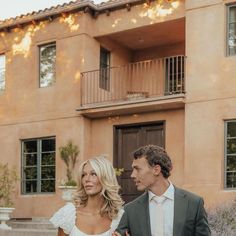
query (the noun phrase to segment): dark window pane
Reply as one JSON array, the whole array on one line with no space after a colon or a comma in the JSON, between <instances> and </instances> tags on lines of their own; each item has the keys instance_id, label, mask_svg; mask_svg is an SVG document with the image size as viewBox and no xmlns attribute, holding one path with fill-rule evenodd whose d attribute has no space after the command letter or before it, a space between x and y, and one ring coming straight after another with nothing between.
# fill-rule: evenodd
<instances>
[{"instance_id":1,"label":"dark window pane","mask_svg":"<svg viewBox=\"0 0 236 236\"><path fill-rule=\"evenodd\" d=\"M236 121L232 122L228 122L227 125L227 137L236 137Z\"/></svg>"},{"instance_id":2,"label":"dark window pane","mask_svg":"<svg viewBox=\"0 0 236 236\"><path fill-rule=\"evenodd\" d=\"M236 139L228 139L227 142L227 154L236 154Z\"/></svg>"},{"instance_id":3,"label":"dark window pane","mask_svg":"<svg viewBox=\"0 0 236 236\"><path fill-rule=\"evenodd\" d=\"M110 52L107 50L103 48L101 48L100 51L100 68L106 68L110 66Z\"/></svg>"},{"instance_id":4,"label":"dark window pane","mask_svg":"<svg viewBox=\"0 0 236 236\"><path fill-rule=\"evenodd\" d=\"M109 90L109 86L110 74L110 68L101 68L100 71L100 85L99 85L101 89Z\"/></svg>"},{"instance_id":5,"label":"dark window pane","mask_svg":"<svg viewBox=\"0 0 236 236\"><path fill-rule=\"evenodd\" d=\"M100 48L100 70L99 87L102 89L108 90L109 92L110 82L110 52L107 50L103 48Z\"/></svg>"},{"instance_id":6,"label":"dark window pane","mask_svg":"<svg viewBox=\"0 0 236 236\"><path fill-rule=\"evenodd\" d=\"M236 172L229 172L231 173L227 173L227 175L226 179L227 183L226 184L228 188L235 188L236 186Z\"/></svg>"},{"instance_id":7,"label":"dark window pane","mask_svg":"<svg viewBox=\"0 0 236 236\"><path fill-rule=\"evenodd\" d=\"M236 7L230 7L229 18L229 22L235 22L236 20Z\"/></svg>"},{"instance_id":8,"label":"dark window pane","mask_svg":"<svg viewBox=\"0 0 236 236\"><path fill-rule=\"evenodd\" d=\"M22 187L22 192L26 194L28 193L55 192L55 138L44 138L42 139L38 139L26 141L23 141L23 151L22 162L23 166Z\"/></svg>"},{"instance_id":9,"label":"dark window pane","mask_svg":"<svg viewBox=\"0 0 236 236\"><path fill-rule=\"evenodd\" d=\"M41 192L55 192L55 180L43 180L41 183Z\"/></svg>"},{"instance_id":10,"label":"dark window pane","mask_svg":"<svg viewBox=\"0 0 236 236\"><path fill-rule=\"evenodd\" d=\"M24 168L24 170L25 178L23 179L37 179L37 167L28 167Z\"/></svg>"},{"instance_id":11,"label":"dark window pane","mask_svg":"<svg viewBox=\"0 0 236 236\"><path fill-rule=\"evenodd\" d=\"M24 157L25 158L24 161L25 165L28 166L37 166L37 154L25 154Z\"/></svg>"},{"instance_id":12,"label":"dark window pane","mask_svg":"<svg viewBox=\"0 0 236 236\"><path fill-rule=\"evenodd\" d=\"M42 156L42 165L55 165L55 153L43 153Z\"/></svg>"},{"instance_id":13,"label":"dark window pane","mask_svg":"<svg viewBox=\"0 0 236 236\"><path fill-rule=\"evenodd\" d=\"M42 179L51 179L53 178L54 180L55 176L55 167L49 166L51 167L42 167Z\"/></svg>"},{"instance_id":14,"label":"dark window pane","mask_svg":"<svg viewBox=\"0 0 236 236\"><path fill-rule=\"evenodd\" d=\"M24 146L23 148L23 152L26 153L37 152L37 141L35 140L33 141L25 141L23 146Z\"/></svg>"},{"instance_id":15,"label":"dark window pane","mask_svg":"<svg viewBox=\"0 0 236 236\"><path fill-rule=\"evenodd\" d=\"M228 156L227 159L227 171L236 171L236 156Z\"/></svg>"},{"instance_id":16,"label":"dark window pane","mask_svg":"<svg viewBox=\"0 0 236 236\"><path fill-rule=\"evenodd\" d=\"M55 139L46 139L42 140L42 152L51 151L55 151Z\"/></svg>"},{"instance_id":17,"label":"dark window pane","mask_svg":"<svg viewBox=\"0 0 236 236\"><path fill-rule=\"evenodd\" d=\"M25 192L28 193L33 193L37 192L37 181L26 181L25 186Z\"/></svg>"}]
</instances>

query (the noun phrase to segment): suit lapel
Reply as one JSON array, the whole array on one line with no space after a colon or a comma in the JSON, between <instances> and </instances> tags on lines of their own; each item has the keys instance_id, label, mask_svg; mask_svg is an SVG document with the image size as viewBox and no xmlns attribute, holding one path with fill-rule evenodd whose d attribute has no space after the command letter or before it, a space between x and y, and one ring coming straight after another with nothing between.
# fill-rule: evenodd
<instances>
[{"instance_id":1,"label":"suit lapel","mask_svg":"<svg viewBox=\"0 0 236 236\"><path fill-rule=\"evenodd\" d=\"M175 186L174 203L174 211L173 232L173 236L181 236L182 234L184 224L186 220L186 215L188 207L188 200L185 193L180 189L176 187ZM148 192L146 192L139 198L137 208L137 214L140 216L142 224L142 235L149 236L151 236L150 216L149 213L149 201Z\"/></svg>"},{"instance_id":2,"label":"suit lapel","mask_svg":"<svg viewBox=\"0 0 236 236\"><path fill-rule=\"evenodd\" d=\"M149 201L148 192L146 192L138 199L139 206L137 210L137 214L141 216L139 217L142 218L142 235L149 236L151 236L150 216L149 213Z\"/></svg>"},{"instance_id":3,"label":"suit lapel","mask_svg":"<svg viewBox=\"0 0 236 236\"><path fill-rule=\"evenodd\" d=\"M174 213L173 232L173 236L181 236L182 234L184 224L186 220L186 214L188 206L188 201L184 192L180 191L182 190L175 187L175 191L174 206Z\"/></svg>"}]
</instances>

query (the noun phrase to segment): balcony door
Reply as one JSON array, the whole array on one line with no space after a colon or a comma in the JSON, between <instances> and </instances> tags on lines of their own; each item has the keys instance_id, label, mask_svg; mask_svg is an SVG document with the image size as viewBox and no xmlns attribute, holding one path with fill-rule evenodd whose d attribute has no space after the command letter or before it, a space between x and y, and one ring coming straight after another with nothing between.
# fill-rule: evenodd
<instances>
[{"instance_id":1,"label":"balcony door","mask_svg":"<svg viewBox=\"0 0 236 236\"><path fill-rule=\"evenodd\" d=\"M124 168L124 171L120 177L117 178L121 187L121 192L123 200L127 202L131 201L141 194L141 193L137 191L132 179L130 177L132 170L131 166L133 161L132 152L141 146L149 144L153 144L158 145L164 147L164 139L165 141L164 132L164 123L162 122L160 123L142 124L126 126L116 126L114 129L114 166L120 168Z\"/></svg>"},{"instance_id":2,"label":"balcony door","mask_svg":"<svg viewBox=\"0 0 236 236\"><path fill-rule=\"evenodd\" d=\"M102 89L109 91L110 89L110 52L104 48L101 47L100 50L100 70L99 87Z\"/></svg>"}]
</instances>

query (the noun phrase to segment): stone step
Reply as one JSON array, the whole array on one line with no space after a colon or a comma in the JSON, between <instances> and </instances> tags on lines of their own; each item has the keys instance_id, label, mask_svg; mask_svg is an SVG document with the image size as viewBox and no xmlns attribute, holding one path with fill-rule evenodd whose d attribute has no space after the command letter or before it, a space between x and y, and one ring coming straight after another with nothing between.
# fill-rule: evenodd
<instances>
[{"instance_id":1,"label":"stone step","mask_svg":"<svg viewBox=\"0 0 236 236\"><path fill-rule=\"evenodd\" d=\"M14 229L10 230L0 230L0 236L57 236L57 231L55 230L47 230L31 229Z\"/></svg>"},{"instance_id":2,"label":"stone step","mask_svg":"<svg viewBox=\"0 0 236 236\"><path fill-rule=\"evenodd\" d=\"M48 221L37 221L33 220L31 221L27 221L21 220L23 221L17 220L11 220L6 223L14 229L38 229L53 230L55 229L52 224Z\"/></svg>"},{"instance_id":3,"label":"stone step","mask_svg":"<svg viewBox=\"0 0 236 236\"><path fill-rule=\"evenodd\" d=\"M13 219L7 222L7 223L11 228L12 226L12 230L1 230L0 228L0 236L57 236L57 231L50 222L48 218L33 218L32 220L30 219Z\"/></svg>"}]
</instances>

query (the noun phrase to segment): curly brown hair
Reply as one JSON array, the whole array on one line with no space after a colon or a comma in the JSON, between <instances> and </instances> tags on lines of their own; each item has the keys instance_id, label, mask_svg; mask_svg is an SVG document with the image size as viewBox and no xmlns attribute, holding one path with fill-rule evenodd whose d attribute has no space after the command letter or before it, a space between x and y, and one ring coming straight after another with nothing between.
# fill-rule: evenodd
<instances>
[{"instance_id":1,"label":"curly brown hair","mask_svg":"<svg viewBox=\"0 0 236 236\"><path fill-rule=\"evenodd\" d=\"M170 176L170 172L172 169L173 168L171 160L167 153L163 148L156 145L148 145L141 147L134 151L133 154L134 159L145 157L149 165L152 166L159 165L161 168L161 172L163 176L163 177L167 178Z\"/></svg>"}]
</instances>

